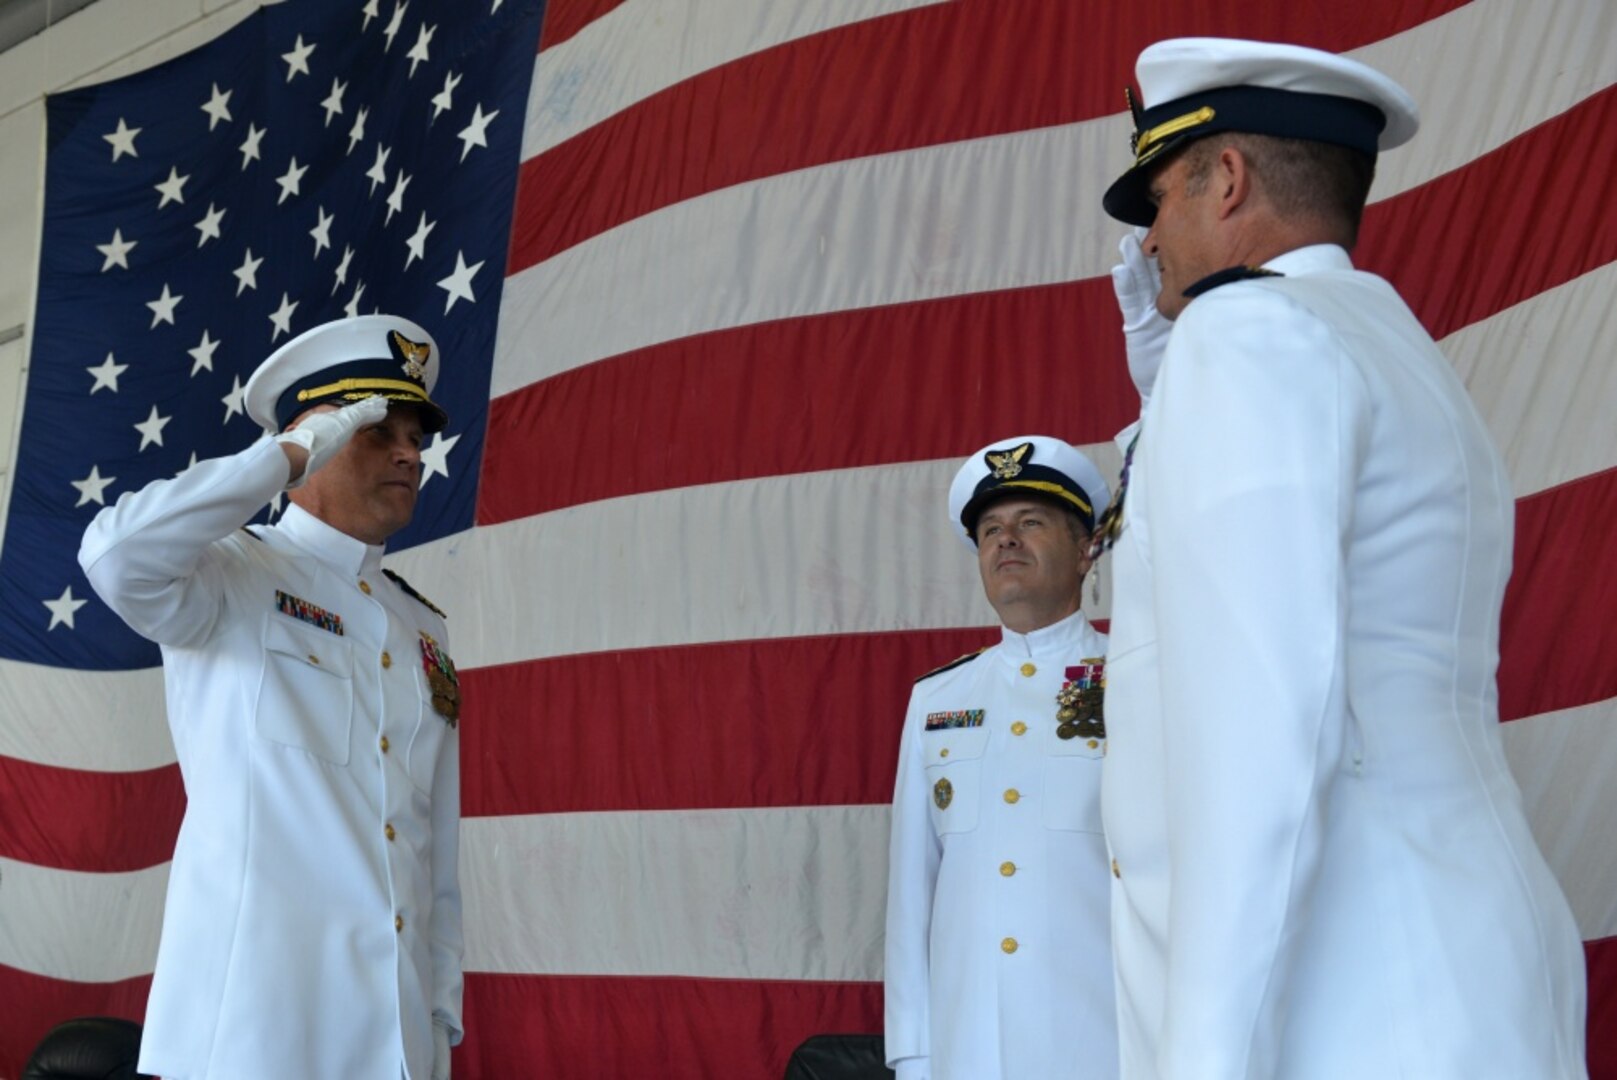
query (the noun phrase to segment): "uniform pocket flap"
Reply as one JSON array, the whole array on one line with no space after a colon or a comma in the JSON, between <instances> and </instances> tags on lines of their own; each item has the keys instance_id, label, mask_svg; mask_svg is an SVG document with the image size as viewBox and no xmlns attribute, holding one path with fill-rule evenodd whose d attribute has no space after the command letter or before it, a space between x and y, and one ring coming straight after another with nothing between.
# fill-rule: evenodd
<instances>
[{"instance_id":1,"label":"uniform pocket flap","mask_svg":"<svg viewBox=\"0 0 1617 1080\"><path fill-rule=\"evenodd\" d=\"M341 636L285 618L277 614L268 620L264 636L264 647L268 651L298 660L312 670L322 671L345 679L351 675L351 644Z\"/></svg>"}]
</instances>

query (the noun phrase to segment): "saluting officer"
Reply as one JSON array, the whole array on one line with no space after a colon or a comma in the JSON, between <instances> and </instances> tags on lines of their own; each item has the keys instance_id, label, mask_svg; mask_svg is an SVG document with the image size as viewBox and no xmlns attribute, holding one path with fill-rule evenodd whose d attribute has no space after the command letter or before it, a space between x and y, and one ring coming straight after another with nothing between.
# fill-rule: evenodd
<instances>
[{"instance_id":1,"label":"saluting officer","mask_svg":"<svg viewBox=\"0 0 1617 1080\"><path fill-rule=\"evenodd\" d=\"M886 931L886 1054L901 1080L1056 1080L1116 1075L1115 1015L1108 929L1109 875L1098 800L1106 731L1102 697L1106 640L1079 611L1092 529L1109 501L1108 487L1088 458L1058 438L1027 436L996 443L966 460L948 493L949 518L965 544L974 549L987 598L1003 623L1001 641L918 679L905 717L893 803Z\"/></svg>"},{"instance_id":2,"label":"saluting officer","mask_svg":"<svg viewBox=\"0 0 1617 1080\"><path fill-rule=\"evenodd\" d=\"M1117 281L1131 347L1134 372L1149 395L1105 537L1115 536L1104 813L1112 854L1122 1073L1126 1078L1562 1078L1583 1076L1584 980L1580 940L1566 901L1533 840L1501 748L1495 686L1500 607L1511 561L1513 499L1502 463L1459 379L1394 289L1349 261L1378 152L1407 141L1417 126L1415 103L1392 79L1354 60L1283 44L1183 38L1151 45L1139 57L1134 164L1105 194L1108 213L1149 230L1142 249L1127 238ZM1160 295L1150 275L1149 257L1160 259Z\"/></svg>"},{"instance_id":3,"label":"saluting officer","mask_svg":"<svg viewBox=\"0 0 1617 1080\"><path fill-rule=\"evenodd\" d=\"M268 435L237 455L199 463L175 479L156 482L99 513L85 534L79 559L97 593L136 631L162 645L169 722L189 801L173 859L159 953L148 1008L139 1069L175 1080L446 1080L450 1047L461 1035L461 902L457 877L459 689L442 612L381 565L384 541L411 520L419 488L421 438L447 422L431 395L442 360L430 335L410 320L375 314L323 324L286 343L258 368L245 390L246 410ZM288 488L290 504L274 527L243 526L271 497Z\"/></svg>"}]
</instances>

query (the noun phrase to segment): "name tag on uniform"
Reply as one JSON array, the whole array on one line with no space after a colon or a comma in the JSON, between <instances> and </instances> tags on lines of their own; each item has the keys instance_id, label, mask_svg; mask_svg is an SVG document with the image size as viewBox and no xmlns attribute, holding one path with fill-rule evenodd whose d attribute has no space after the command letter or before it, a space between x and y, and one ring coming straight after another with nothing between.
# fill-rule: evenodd
<instances>
[{"instance_id":1,"label":"name tag on uniform","mask_svg":"<svg viewBox=\"0 0 1617 1080\"><path fill-rule=\"evenodd\" d=\"M275 595L278 610L289 616L340 636L344 634L343 626L341 617L307 601L277 589Z\"/></svg>"},{"instance_id":2,"label":"name tag on uniform","mask_svg":"<svg viewBox=\"0 0 1617 1080\"><path fill-rule=\"evenodd\" d=\"M980 727L984 724L985 710L981 709L937 712L928 714L925 723L925 730L929 731L959 728L971 728Z\"/></svg>"}]
</instances>

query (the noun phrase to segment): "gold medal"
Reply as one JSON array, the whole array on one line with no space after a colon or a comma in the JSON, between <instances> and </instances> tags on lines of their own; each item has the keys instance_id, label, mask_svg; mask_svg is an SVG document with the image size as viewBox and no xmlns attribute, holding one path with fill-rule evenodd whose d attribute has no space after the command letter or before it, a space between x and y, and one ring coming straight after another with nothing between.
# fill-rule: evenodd
<instances>
[{"instance_id":1,"label":"gold medal","mask_svg":"<svg viewBox=\"0 0 1617 1080\"><path fill-rule=\"evenodd\" d=\"M940 778L934 785L933 794L934 802L938 809L946 810L952 802L953 792L951 782L946 778Z\"/></svg>"},{"instance_id":2,"label":"gold medal","mask_svg":"<svg viewBox=\"0 0 1617 1080\"><path fill-rule=\"evenodd\" d=\"M432 669L427 673L433 708L453 727L457 727L460 704L460 692L456 683L440 669Z\"/></svg>"}]
</instances>

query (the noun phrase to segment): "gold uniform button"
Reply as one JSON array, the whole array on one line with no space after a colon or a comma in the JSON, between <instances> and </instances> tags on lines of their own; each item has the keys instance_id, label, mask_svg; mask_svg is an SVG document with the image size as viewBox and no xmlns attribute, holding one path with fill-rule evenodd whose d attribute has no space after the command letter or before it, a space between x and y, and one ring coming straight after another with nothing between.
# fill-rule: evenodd
<instances>
[{"instance_id":1,"label":"gold uniform button","mask_svg":"<svg viewBox=\"0 0 1617 1080\"><path fill-rule=\"evenodd\" d=\"M1006 861L1000 864L999 871L1002 876L1008 877L1013 876L1016 872L1016 867L1013 861Z\"/></svg>"},{"instance_id":2,"label":"gold uniform button","mask_svg":"<svg viewBox=\"0 0 1617 1080\"><path fill-rule=\"evenodd\" d=\"M1014 788L1009 788L1004 793L1003 797L1005 802L1009 804L1016 804L1020 798L1020 794L1018 790Z\"/></svg>"},{"instance_id":3,"label":"gold uniform button","mask_svg":"<svg viewBox=\"0 0 1617 1080\"><path fill-rule=\"evenodd\" d=\"M390 668L392 664L390 653L384 650L381 655L381 664L384 669Z\"/></svg>"},{"instance_id":4,"label":"gold uniform button","mask_svg":"<svg viewBox=\"0 0 1617 1080\"><path fill-rule=\"evenodd\" d=\"M380 739L379 743L381 751L385 754L389 751L390 744L388 739L384 734Z\"/></svg>"},{"instance_id":5,"label":"gold uniform button","mask_svg":"<svg viewBox=\"0 0 1617 1080\"><path fill-rule=\"evenodd\" d=\"M359 582L359 587L363 593L367 595L371 594L371 588L366 580L361 579Z\"/></svg>"},{"instance_id":6,"label":"gold uniform button","mask_svg":"<svg viewBox=\"0 0 1617 1080\"><path fill-rule=\"evenodd\" d=\"M1020 673L1025 677L1031 677L1036 673L1037 669L1035 665L1029 661L1020 666Z\"/></svg>"},{"instance_id":7,"label":"gold uniform button","mask_svg":"<svg viewBox=\"0 0 1617 1080\"><path fill-rule=\"evenodd\" d=\"M941 749L939 754L940 758L947 758L949 754L948 748Z\"/></svg>"},{"instance_id":8,"label":"gold uniform button","mask_svg":"<svg viewBox=\"0 0 1617 1080\"><path fill-rule=\"evenodd\" d=\"M1111 861L1111 867L1114 878L1120 879L1121 876L1119 864L1115 858Z\"/></svg>"},{"instance_id":9,"label":"gold uniform button","mask_svg":"<svg viewBox=\"0 0 1617 1080\"><path fill-rule=\"evenodd\" d=\"M402 915L396 915L395 920L395 926L396 932L402 932L404 921Z\"/></svg>"},{"instance_id":10,"label":"gold uniform button","mask_svg":"<svg viewBox=\"0 0 1617 1080\"><path fill-rule=\"evenodd\" d=\"M1027 724L1022 721L1016 721L1010 726L1011 733L1015 736L1020 736L1025 734L1028 729Z\"/></svg>"},{"instance_id":11,"label":"gold uniform button","mask_svg":"<svg viewBox=\"0 0 1617 1080\"><path fill-rule=\"evenodd\" d=\"M309 654L307 658L311 664L318 665L320 662L317 656Z\"/></svg>"},{"instance_id":12,"label":"gold uniform button","mask_svg":"<svg viewBox=\"0 0 1617 1080\"><path fill-rule=\"evenodd\" d=\"M396 833L393 826L389 823L386 823L384 829L384 833L387 840L391 842L395 840Z\"/></svg>"},{"instance_id":13,"label":"gold uniform button","mask_svg":"<svg viewBox=\"0 0 1617 1080\"><path fill-rule=\"evenodd\" d=\"M1098 748L1099 744L1098 740L1090 739L1087 744L1090 749Z\"/></svg>"},{"instance_id":14,"label":"gold uniform button","mask_svg":"<svg viewBox=\"0 0 1617 1080\"><path fill-rule=\"evenodd\" d=\"M1008 955L1016 952L1019 946L1017 941L1012 937L1005 937L1001 943L1001 948L1004 953Z\"/></svg>"}]
</instances>

